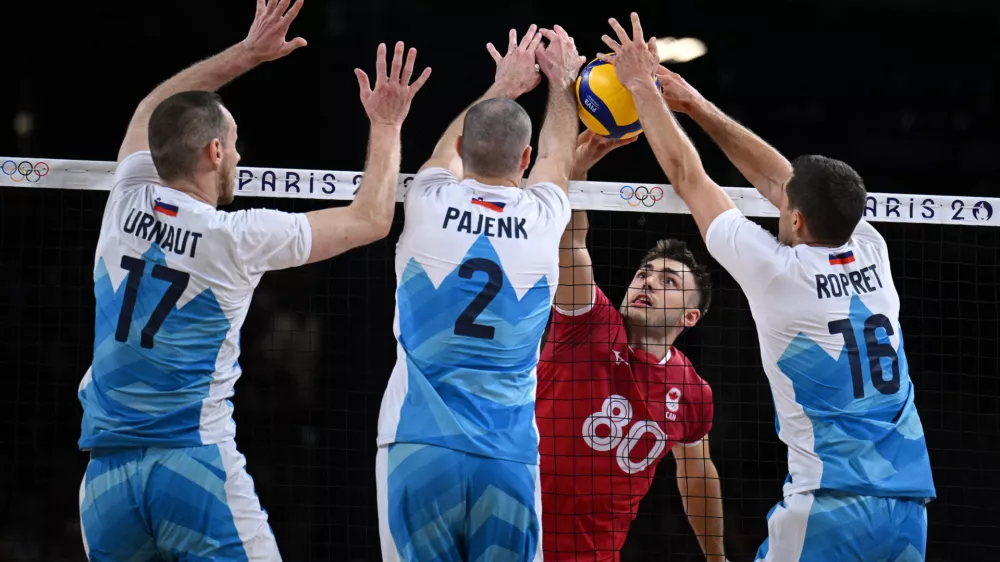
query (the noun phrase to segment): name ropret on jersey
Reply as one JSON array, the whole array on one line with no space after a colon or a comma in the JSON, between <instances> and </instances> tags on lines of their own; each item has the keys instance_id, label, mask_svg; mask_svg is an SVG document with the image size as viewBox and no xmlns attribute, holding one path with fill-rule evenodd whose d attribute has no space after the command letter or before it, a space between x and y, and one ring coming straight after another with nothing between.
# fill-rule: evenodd
<instances>
[{"instance_id":1,"label":"name ropret on jersey","mask_svg":"<svg viewBox=\"0 0 1000 562\"><path fill-rule=\"evenodd\" d=\"M718 215L706 233L707 247L715 259L739 282L748 300L757 328L763 366L774 396L778 436L788 447L789 477L785 484L784 495L819 489L837 490L869 496L933 499L935 492L923 429L914 402L914 386L910 378L899 317L899 297L893 283L886 242L874 228L862 219L847 243L837 248L781 245L775 237L734 209Z\"/></svg>"}]
</instances>

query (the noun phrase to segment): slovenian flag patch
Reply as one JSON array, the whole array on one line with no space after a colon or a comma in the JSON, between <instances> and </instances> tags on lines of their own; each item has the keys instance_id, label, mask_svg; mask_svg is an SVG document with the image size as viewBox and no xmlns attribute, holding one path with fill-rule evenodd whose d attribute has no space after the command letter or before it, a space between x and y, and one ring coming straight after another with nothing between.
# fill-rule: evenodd
<instances>
[{"instance_id":1,"label":"slovenian flag patch","mask_svg":"<svg viewBox=\"0 0 1000 562\"><path fill-rule=\"evenodd\" d=\"M852 263L856 260L853 255L853 251L848 251L843 253L837 254L829 254L829 265L843 265Z\"/></svg>"},{"instance_id":2,"label":"slovenian flag patch","mask_svg":"<svg viewBox=\"0 0 1000 562\"><path fill-rule=\"evenodd\" d=\"M176 206L164 203L157 199L154 204L153 209L155 211L172 217L176 217L178 213L178 207Z\"/></svg>"},{"instance_id":3,"label":"slovenian flag patch","mask_svg":"<svg viewBox=\"0 0 1000 562\"><path fill-rule=\"evenodd\" d=\"M499 213L502 213L506 205L506 202L492 201L486 201L481 197L479 198L474 198L470 201L474 205L478 205Z\"/></svg>"}]
</instances>

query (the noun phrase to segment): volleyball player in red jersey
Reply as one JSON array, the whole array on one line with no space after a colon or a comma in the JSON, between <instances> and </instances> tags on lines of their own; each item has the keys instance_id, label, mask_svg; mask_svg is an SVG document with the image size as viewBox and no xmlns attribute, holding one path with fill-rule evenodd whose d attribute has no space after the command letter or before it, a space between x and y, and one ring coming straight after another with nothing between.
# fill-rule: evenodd
<instances>
[{"instance_id":1,"label":"volleyball player in red jersey","mask_svg":"<svg viewBox=\"0 0 1000 562\"><path fill-rule=\"evenodd\" d=\"M713 419L712 390L673 343L682 331L695 325L709 305L711 290L709 276L679 240L661 240L644 258L629 287L621 307L617 309L594 283L591 259L586 247L587 219L585 211L576 211L563 236L560 253L560 278L548 334L539 362L536 415L540 435L543 517L543 547L546 560L617 560L640 502L649 490L658 462L671 450L677 462L677 481L686 513L709 562L724 561L722 503L717 471L710 457L707 435ZM580 137L573 180L584 180L590 167L613 149L635 139L612 142L585 131Z\"/></svg>"}]
</instances>

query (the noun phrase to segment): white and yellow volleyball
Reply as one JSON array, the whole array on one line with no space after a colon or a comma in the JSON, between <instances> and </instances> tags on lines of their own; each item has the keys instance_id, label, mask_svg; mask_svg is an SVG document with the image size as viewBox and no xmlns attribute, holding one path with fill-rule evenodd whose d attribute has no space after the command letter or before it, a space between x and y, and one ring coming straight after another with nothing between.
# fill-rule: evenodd
<instances>
[{"instance_id":1,"label":"white and yellow volleyball","mask_svg":"<svg viewBox=\"0 0 1000 562\"><path fill-rule=\"evenodd\" d=\"M586 65L581 71L576 83L576 91L578 103L578 112L581 120L588 129L598 135L612 139L624 139L636 136L641 133L642 129L631 94L618 80L613 65L596 59Z\"/></svg>"}]
</instances>

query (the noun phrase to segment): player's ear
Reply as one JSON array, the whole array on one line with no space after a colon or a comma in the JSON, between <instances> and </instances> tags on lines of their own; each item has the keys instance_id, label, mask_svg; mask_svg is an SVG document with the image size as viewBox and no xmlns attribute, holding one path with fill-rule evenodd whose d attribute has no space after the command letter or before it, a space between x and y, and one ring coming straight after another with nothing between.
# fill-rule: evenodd
<instances>
[{"instance_id":1,"label":"player's ear","mask_svg":"<svg viewBox=\"0 0 1000 562\"><path fill-rule=\"evenodd\" d=\"M216 168L220 166L222 162L224 153L224 146L220 139L215 138L207 145L206 149L208 158L214 168Z\"/></svg>"},{"instance_id":2,"label":"player's ear","mask_svg":"<svg viewBox=\"0 0 1000 562\"><path fill-rule=\"evenodd\" d=\"M529 145L527 145L524 150L522 154L521 167L522 172L528 168L530 164L531 159L532 147Z\"/></svg>"},{"instance_id":3,"label":"player's ear","mask_svg":"<svg viewBox=\"0 0 1000 562\"><path fill-rule=\"evenodd\" d=\"M462 135L459 135L456 141L456 152L461 159L462 155L462 142L463 138Z\"/></svg>"},{"instance_id":4,"label":"player's ear","mask_svg":"<svg viewBox=\"0 0 1000 562\"><path fill-rule=\"evenodd\" d=\"M701 311L697 309L689 309L685 312L684 319L684 326L688 328L695 326L700 319L701 315Z\"/></svg>"}]
</instances>

